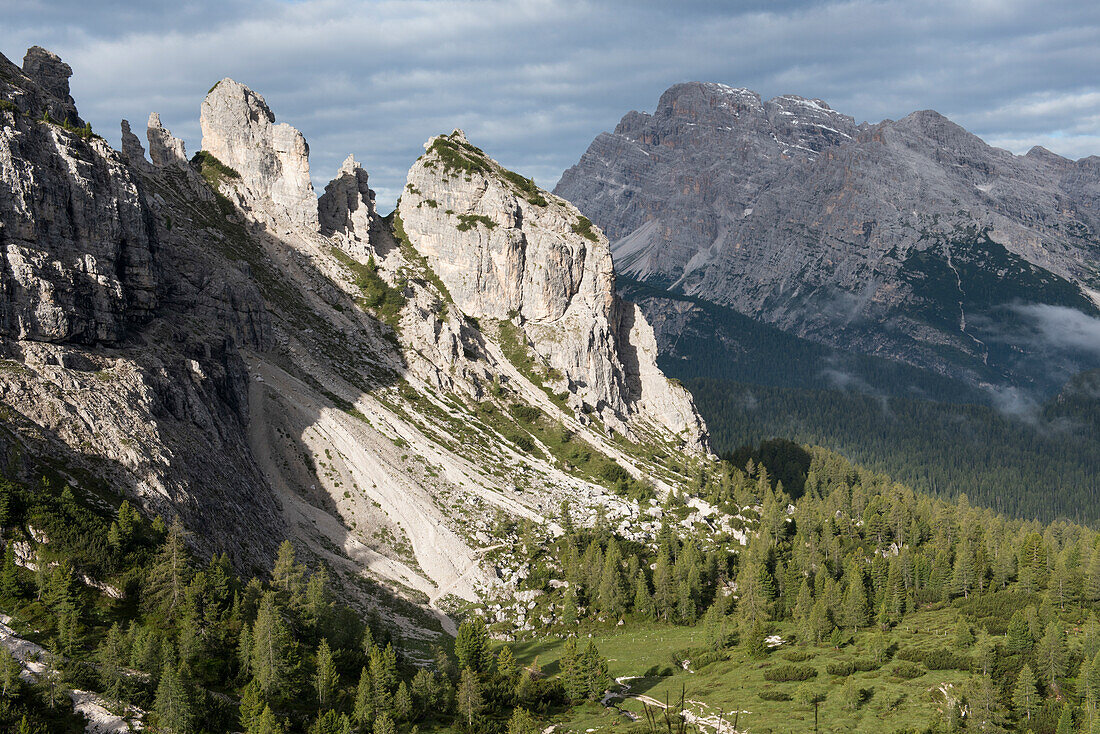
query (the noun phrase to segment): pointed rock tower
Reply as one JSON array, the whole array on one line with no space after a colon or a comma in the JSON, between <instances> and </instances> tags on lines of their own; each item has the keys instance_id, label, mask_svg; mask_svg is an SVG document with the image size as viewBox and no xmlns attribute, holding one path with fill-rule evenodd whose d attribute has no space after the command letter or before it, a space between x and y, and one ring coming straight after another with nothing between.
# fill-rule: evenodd
<instances>
[{"instance_id":1,"label":"pointed rock tower","mask_svg":"<svg viewBox=\"0 0 1100 734\"><path fill-rule=\"evenodd\" d=\"M239 173L241 179L239 187L242 208L256 221L270 225L274 218L284 218L291 224L318 231L318 202L310 179L309 148L302 133L286 123L276 124L275 117L262 96L234 80L226 78L216 84L207 95L201 106L202 148Z\"/></svg>"}]
</instances>

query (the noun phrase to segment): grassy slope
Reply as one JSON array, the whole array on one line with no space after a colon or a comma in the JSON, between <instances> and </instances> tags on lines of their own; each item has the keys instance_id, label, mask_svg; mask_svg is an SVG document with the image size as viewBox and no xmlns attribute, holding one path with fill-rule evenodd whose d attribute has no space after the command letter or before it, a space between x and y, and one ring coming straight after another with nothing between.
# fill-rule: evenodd
<instances>
[{"instance_id":1,"label":"grassy slope","mask_svg":"<svg viewBox=\"0 0 1100 734\"><path fill-rule=\"evenodd\" d=\"M712 663L693 673L674 666L674 653L693 647L702 636L701 627L643 626L632 623L618 630L593 633L596 644L608 657L611 676L651 676L630 681L631 690L661 701L678 701L682 689L688 700L707 705L688 704L689 710L710 714L739 710L739 728L749 727L752 732L812 731L813 709L797 702L797 692L802 683L764 681L766 669L791 662L784 657L795 650L812 654L812 658L796 664L813 666L819 673L809 684L827 693L819 711L821 730L877 733L924 727L930 723L935 701L942 701L941 685L960 686L972 674L958 670L930 671L909 681L890 674L897 662L888 662L878 670L854 673L858 688L864 691L863 700L855 711L844 709L843 677L826 673L828 663L853 660L866 655L875 632L860 631L846 647L836 651L828 645L796 641L771 652L766 660L751 660L740 648L729 649L729 660ZM959 614L954 608L915 612L886 635L891 645L929 650L948 646ZM583 732L589 728L612 731L626 725L625 717L591 704L554 719L570 732ZM536 658L546 674L556 673L562 641L553 637L512 645L518 661L528 665ZM764 701L758 695L764 691L782 691L791 694L793 701ZM800 634L792 622L778 623L775 632L789 640ZM642 715L642 704L630 699L621 707Z\"/></svg>"}]
</instances>

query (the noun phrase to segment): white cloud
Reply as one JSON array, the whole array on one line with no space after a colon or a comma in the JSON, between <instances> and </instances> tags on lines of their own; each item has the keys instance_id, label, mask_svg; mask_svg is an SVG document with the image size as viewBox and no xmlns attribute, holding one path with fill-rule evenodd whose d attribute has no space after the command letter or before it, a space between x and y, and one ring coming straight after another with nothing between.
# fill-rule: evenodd
<instances>
[{"instance_id":1,"label":"white cloud","mask_svg":"<svg viewBox=\"0 0 1100 734\"><path fill-rule=\"evenodd\" d=\"M1072 157L1100 151L1100 86L1091 71L1100 67L1100 4L1088 2L1043 3L1036 0L929 3L852 1L716 2L598 2L594 0L308 0L278 4L256 0L144 1L0 0L0 49L17 60L26 46L37 43L53 49L74 66L73 92L85 118L116 143L119 118L139 124L155 109L193 151L199 143L198 107L209 86L230 75L262 92L279 118L301 128L310 142L315 179L321 186L350 151L366 164L382 204L392 204L407 168L428 136L460 126L493 156L550 187L600 131L611 129L628 109L652 109L660 93L673 82L701 79L752 87L768 97L788 92L819 98L860 120L898 119L914 109L935 108L995 143L1021 153L1035 143Z\"/></svg>"}]
</instances>

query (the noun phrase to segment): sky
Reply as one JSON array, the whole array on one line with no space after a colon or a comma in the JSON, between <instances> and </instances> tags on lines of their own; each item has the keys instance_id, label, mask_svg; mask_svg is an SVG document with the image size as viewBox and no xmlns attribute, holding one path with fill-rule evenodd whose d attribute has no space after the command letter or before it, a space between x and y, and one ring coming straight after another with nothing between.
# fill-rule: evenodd
<instances>
[{"instance_id":1,"label":"sky","mask_svg":"<svg viewBox=\"0 0 1100 734\"><path fill-rule=\"evenodd\" d=\"M310 145L313 180L319 192L351 152L368 172L382 211L392 208L408 168L430 136L458 127L497 160L549 189L601 131L610 131L630 109L653 111L662 90L679 81L714 81L754 89L767 98L788 93L821 99L859 121L895 120L917 109L936 109L991 143L1021 154L1036 144L1075 159L1100 152L1100 4L1092 0L827 1L595 0L293 0L0 0L0 52L19 64L27 47L38 44L56 52L73 67L72 92L82 116L118 147L120 119L128 119L138 133L153 110L192 153L200 147L199 106L209 87L227 75L263 94L278 119L301 129Z\"/></svg>"}]
</instances>

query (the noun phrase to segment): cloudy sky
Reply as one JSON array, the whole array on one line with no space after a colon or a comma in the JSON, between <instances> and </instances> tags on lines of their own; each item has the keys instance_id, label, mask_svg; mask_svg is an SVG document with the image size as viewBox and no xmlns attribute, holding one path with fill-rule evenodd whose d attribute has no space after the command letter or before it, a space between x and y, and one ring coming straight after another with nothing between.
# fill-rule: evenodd
<instances>
[{"instance_id":1,"label":"cloudy sky","mask_svg":"<svg viewBox=\"0 0 1100 734\"><path fill-rule=\"evenodd\" d=\"M1100 153L1100 5L1093 0L959 0L951 2L753 0L749 2L635 0L631 2L583 0L292 0L0 0L0 52L18 62L29 45L49 47L74 67L73 93L84 118L117 145L121 117L141 127L151 110L194 151L199 145L198 109L202 98L215 81L229 75L262 93L278 117L302 130L310 143L314 182L321 187L352 152L369 172L382 209L392 205L408 167L429 135L460 127L492 156L550 188L600 131L610 130L629 109L652 110L661 92L676 81L706 80L753 88L767 97L788 93L821 98L860 121L901 117L916 109L935 108L994 144L1022 153L1036 143L1073 158Z\"/></svg>"}]
</instances>

